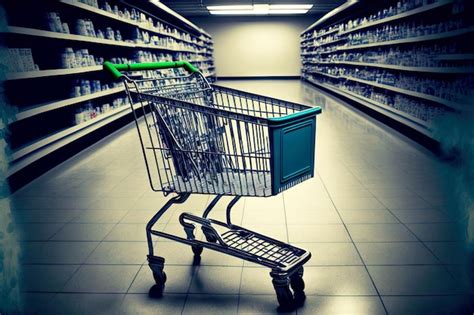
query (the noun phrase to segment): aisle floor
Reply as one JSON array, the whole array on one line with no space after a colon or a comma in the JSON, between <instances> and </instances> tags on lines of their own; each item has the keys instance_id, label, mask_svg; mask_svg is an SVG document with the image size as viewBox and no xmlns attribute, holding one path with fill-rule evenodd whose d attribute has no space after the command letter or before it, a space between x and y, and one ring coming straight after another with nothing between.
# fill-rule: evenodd
<instances>
[{"instance_id":1,"label":"aisle floor","mask_svg":"<svg viewBox=\"0 0 474 315\"><path fill-rule=\"evenodd\" d=\"M304 314L344 313L349 314L429 314L442 313L464 302L463 263L463 227L458 217L447 213L448 208L440 175L446 167L425 149L305 83L296 80L260 81L225 81L220 84L322 107L324 113L318 117L316 162L317 175L313 178L273 198L245 198L238 203L233 213L234 222L310 250L313 256L305 268L307 303L293 313ZM277 313L277 303L267 269L207 250L203 252L200 266L192 266L191 248L163 239L155 241L156 251L166 258L167 283L164 298L150 299L147 294L154 281L146 262L145 223L166 200L161 194L150 192L135 128L130 125L100 142L26 186L13 196L14 216L21 239L22 253L22 287L25 304L29 310L47 314L101 314L112 313L135 314L226 314ZM158 228L185 236L176 219L181 210L199 213L210 200L208 196L192 196L189 202L166 214ZM224 203L219 203L213 217L224 218Z\"/></svg>"}]
</instances>

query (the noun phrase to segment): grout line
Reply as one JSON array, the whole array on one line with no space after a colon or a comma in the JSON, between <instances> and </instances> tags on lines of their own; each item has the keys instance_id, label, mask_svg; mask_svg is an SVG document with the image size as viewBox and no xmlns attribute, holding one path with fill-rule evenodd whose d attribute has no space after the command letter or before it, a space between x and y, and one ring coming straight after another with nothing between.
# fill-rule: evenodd
<instances>
[{"instance_id":1,"label":"grout line","mask_svg":"<svg viewBox=\"0 0 474 315\"><path fill-rule=\"evenodd\" d=\"M363 264L364 268L365 269L374 288L384 309L385 313L388 314L388 311L386 307L379 291L367 267L363 258L354 242L350 233L345 223L340 214L338 209L335 204L322 178L319 173L318 171L317 173L320 180L334 207L346 231L346 232L351 240L352 244L354 247L357 253Z\"/></svg>"}]
</instances>

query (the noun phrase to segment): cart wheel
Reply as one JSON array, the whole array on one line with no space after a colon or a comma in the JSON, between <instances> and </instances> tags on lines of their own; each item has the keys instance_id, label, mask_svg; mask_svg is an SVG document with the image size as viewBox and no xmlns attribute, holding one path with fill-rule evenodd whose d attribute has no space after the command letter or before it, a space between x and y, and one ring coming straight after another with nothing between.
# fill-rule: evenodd
<instances>
[{"instance_id":1,"label":"cart wheel","mask_svg":"<svg viewBox=\"0 0 474 315\"><path fill-rule=\"evenodd\" d=\"M217 242L217 239L215 235L211 234L205 234L206 239L208 242L215 243Z\"/></svg>"},{"instance_id":2,"label":"cart wheel","mask_svg":"<svg viewBox=\"0 0 474 315\"><path fill-rule=\"evenodd\" d=\"M305 284L303 279L302 277L298 275L299 276L293 277L291 279L291 287L295 293L295 296L297 292L303 292L305 288Z\"/></svg>"},{"instance_id":3,"label":"cart wheel","mask_svg":"<svg viewBox=\"0 0 474 315\"><path fill-rule=\"evenodd\" d=\"M289 287L290 286L284 286L276 288L277 299L282 310L292 310L294 307L294 300L293 295Z\"/></svg>"},{"instance_id":4,"label":"cart wheel","mask_svg":"<svg viewBox=\"0 0 474 315\"><path fill-rule=\"evenodd\" d=\"M164 289L167 278L166 274L163 270L162 272L153 272L153 276L156 283L155 285L150 288L149 292L149 296L152 297L161 297L163 294Z\"/></svg>"},{"instance_id":5,"label":"cart wheel","mask_svg":"<svg viewBox=\"0 0 474 315\"><path fill-rule=\"evenodd\" d=\"M164 289L164 287L167 279L167 276L165 272L163 270L161 273L153 272L153 276L156 283L156 285L162 285Z\"/></svg>"},{"instance_id":6,"label":"cart wheel","mask_svg":"<svg viewBox=\"0 0 474 315\"><path fill-rule=\"evenodd\" d=\"M198 245L192 245L192 250L195 256L200 256L203 251L203 247Z\"/></svg>"}]
</instances>

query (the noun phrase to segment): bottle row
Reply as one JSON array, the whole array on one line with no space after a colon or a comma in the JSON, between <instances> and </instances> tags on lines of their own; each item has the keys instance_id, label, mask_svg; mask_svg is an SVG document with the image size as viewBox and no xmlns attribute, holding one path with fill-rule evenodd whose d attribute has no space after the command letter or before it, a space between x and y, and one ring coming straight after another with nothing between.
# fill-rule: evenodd
<instances>
[{"instance_id":1,"label":"bottle row","mask_svg":"<svg viewBox=\"0 0 474 315\"><path fill-rule=\"evenodd\" d=\"M190 50L196 50L197 48L191 43L179 40L173 37L154 34L150 35L149 31L141 30L136 26L131 39L124 39L120 30L114 29L112 27L108 27L104 30L98 29L95 28L93 22L89 19L77 19L75 23L74 34L101 39L105 39L114 41L130 43L152 45L171 49ZM67 23L62 23L58 13L54 12L50 12L47 14L48 18L48 25L51 32L71 33ZM198 49L202 49L200 45Z\"/></svg>"},{"instance_id":2,"label":"bottle row","mask_svg":"<svg viewBox=\"0 0 474 315\"><path fill-rule=\"evenodd\" d=\"M90 101L85 103L81 106L77 108L74 118L73 124L78 125L86 122L108 112L114 109L124 106L130 106L130 100L126 97L124 98L118 98L113 100L111 104L109 103L105 103L101 105L95 105Z\"/></svg>"},{"instance_id":3,"label":"bottle row","mask_svg":"<svg viewBox=\"0 0 474 315\"><path fill-rule=\"evenodd\" d=\"M305 61L318 62L342 62L346 61L353 62L359 62L379 64L385 64L402 66L423 67L474 67L474 60L465 60L453 62L440 59L439 55L453 54L461 52L458 42L451 42L447 44L437 44L407 47L405 48L401 47L379 48L364 51L364 53L358 52L344 52L327 56L327 58L313 58Z\"/></svg>"},{"instance_id":4,"label":"bottle row","mask_svg":"<svg viewBox=\"0 0 474 315\"><path fill-rule=\"evenodd\" d=\"M400 14L428 5L442 2L444 0L439 0L435 1L431 0L403 0L396 3L397 4L381 10L374 14L349 20L347 22L332 26L327 29L314 30L303 35L302 39L305 40L323 36L327 33L333 34L334 29L339 33L346 32L359 27L362 27L370 23L374 22L393 16ZM462 13L465 11L464 2L462 1L454 1L449 10L454 15ZM441 30L443 30L445 26L440 26ZM421 31L416 31L412 33L421 33ZM431 30L426 30L427 34ZM430 33L435 33L432 29ZM337 33L332 36L337 36Z\"/></svg>"},{"instance_id":5,"label":"bottle row","mask_svg":"<svg viewBox=\"0 0 474 315\"><path fill-rule=\"evenodd\" d=\"M446 109L441 106L432 105L410 97L394 93L388 93L377 88L353 82L335 82L327 79L311 76L313 75L305 75L304 78L330 85L334 88L345 91L349 91L357 94L363 97L384 105L389 106L396 110L404 113L430 124L441 117L446 113Z\"/></svg>"},{"instance_id":6,"label":"bottle row","mask_svg":"<svg viewBox=\"0 0 474 315\"><path fill-rule=\"evenodd\" d=\"M34 62L31 48L9 48L8 51L8 63L7 61L8 72L12 73L15 72L34 71L39 70L39 66Z\"/></svg>"},{"instance_id":7,"label":"bottle row","mask_svg":"<svg viewBox=\"0 0 474 315\"><path fill-rule=\"evenodd\" d=\"M108 58L108 60L114 63L154 62L176 60L185 60L194 63L200 63L199 67L202 70L212 67L210 64L204 63L204 61L212 63L212 59L193 53L184 53L180 52L172 53L154 53L149 51L139 50L134 52L131 58L121 57ZM59 68L66 69L85 67L100 66L106 59L102 57L96 57L90 53L88 49L78 49L74 50L69 46L62 51L60 58ZM16 72L33 71L39 71L40 67L34 63L33 56L31 48L8 48L8 72L12 73Z\"/></svg>"},{"instance_id":8,"label":"bottle row","mask_svg":"<svg viewBox=\"0 0 474 315\"><path fill-rule=\"evenodd\" d=\"M347 42L341 47L353 46L396 40L417 37L431 35L440 34L461 29L467 25L461 17L457 19L436 23L432 23L428 24L411 22L412 23L404 23L393 25L386 25L365 31L352 33L347 36Z\"/></svg>"},{"instance_id":9,"label":"bottle row","mask_svg":"<svg viewBox=\"0 0 474 315\"><path fill-rule=\"evenodd\" d=\"M424 6L436 3L442 2L443 0L434 1L432 0L405 0L397 2L396 6L391 6L382 10L380 10L375 14L347 21L346 23L340 25L339 30L341 32L347 31L367 24L373 22L389 17L413 10ZM459 14L464 12L464 3L461 1L455 1L451 8L449 13L455 14Z\"/></svg>"},{"instance_id":10,"label":"bottle row","mask_svg":"<svg viewBox=\"0 0 474 315\"><path fill-rule=\"evenodd\" d=\"M204 44L202 40L189 34L167 24L157 21L155 23L151 17L147 17L144 13L140 12L133 7L130 11L126 8L120 10L117 5L111 6L106 1L100 9L113 14L122 19L128 20L142 26L153 30L158 33L165 34L179 40L189 42L198 45L203 46ZM108 26L105 31L99 30L96 31L92 22L90 19L78 19L75 23L75 34L121 41L120 31L116 30L115 32L115 36L112 35L113 30ZM62 22L59 13L55 12L48 12L46 16L49 30L55 32L70 33L70 29L68 23ZM86 4L99 8L93 4L87 3Z\"/></svg>"},{"instance_id":11,"label":"bottle row","mask_svg":"<svg viewBox=\"0 0 474 315\"><path fill-rule=\"evenodd\" d=\"M79 79L81 80L76 80L72 88L71 92L70 97L74 98L75 97L79 97L99 92L104 91L122 86L122 84L116 82L108 83L103 83L98 80L91 80Z\"/></svg>"},{"instance_id":12,"label":"bottle row","mask_svg":"<svg viewBox=\"0 0 474 315\"><path fill-rule=\"evenodd\" d=\"M465 103L468 98L473 96L474 86L474 76L465 76L461 78L455 78L448 81L436 78L420 77L415 75L403 74L382 70L371 70L355 68L338 67L316 66L317 67L308 68L305 72L315 71L325 73L334 76L354 78L391 86L406 90L433 96L458 103Z\"/></svg>"}]
</instances>

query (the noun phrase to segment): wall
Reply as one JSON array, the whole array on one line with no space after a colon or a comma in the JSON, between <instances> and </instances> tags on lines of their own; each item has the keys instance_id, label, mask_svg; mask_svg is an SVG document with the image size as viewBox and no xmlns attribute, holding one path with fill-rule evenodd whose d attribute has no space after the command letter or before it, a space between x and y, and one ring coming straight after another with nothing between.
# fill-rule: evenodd
<instances>
[{"instance_id":1,"label":"wall","mask_svg":"<svg viewBox=\"0 0 474 315\"><path fill-rule=\"evenodd\" d=\"M217 77L274 76L299 76L301 67L300 58L300 33L318 18L314 16L268 17L235 17L231 16L221 17L195 17L190 19L196 24L203 28L212 35L214 42L214 54Z\"/></svg>"}]
</instances>

